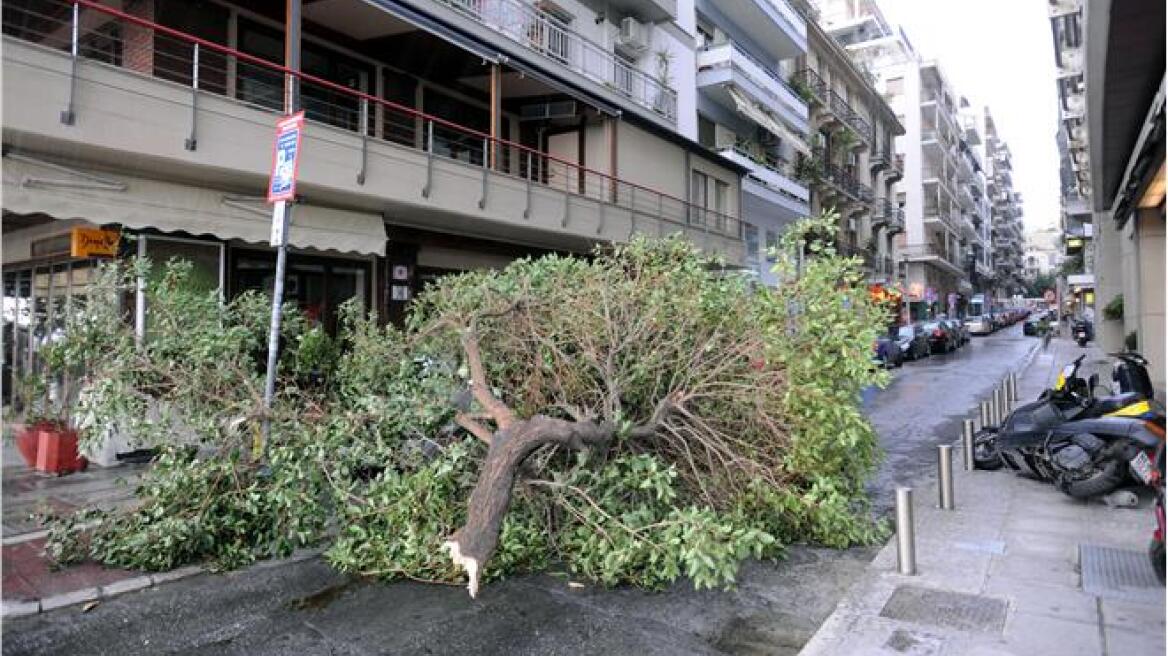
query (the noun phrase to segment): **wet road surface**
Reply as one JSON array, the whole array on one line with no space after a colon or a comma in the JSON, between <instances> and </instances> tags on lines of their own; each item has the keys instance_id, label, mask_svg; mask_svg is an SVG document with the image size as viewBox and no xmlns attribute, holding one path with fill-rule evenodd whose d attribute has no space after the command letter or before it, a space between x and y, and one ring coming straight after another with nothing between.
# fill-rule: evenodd
<instances>
[{"instance_id":1,"label":"wet road surface","mask_svg":"<svg viewBox=\"0 0 1168 656\"><path fill-rule=\"evenodd\" d=\"M894 379L886 388L865 394L864 407L880 436L885 458L869 487L876 511L885 513L892 507L896 485L909 485L935 477L936 463L936 444L951 443L961 437L961 420L973 417L980 401L987 399L1004 376L1025 366L1039 343L1038 338L1023 336L1020 323L987 336L974 336L970 343L953 353L933 355L892 370Z\"/></svg>"},{"instance_id":2,"label":"wet road surface","mask_svg":"<svg viewBox=\"0 0 1168 656\"><path fill-rule=\"evenodd\" d=\"M734 591L696 591L684 580L661 593L570 586L566 576L528 576L488 585L477 600L470 600L462 587L369 582L340 575L317 559L275 567L263 565L242 572L199 576L107 600L85 614L77 607L4 622L4 654L233 654L264 655L367 654L666 655L687 654L794 655L800 650L875 554L875 547L838 550L793 546L784 562L744 562ZM867 393L865 403L888 455L871 485L878 511L887 510L894 484L916 482L933 476L936 444L957 438L961 419L1010 369L1022 366L1037 340L1022 337L1018 326L977 339L958 352L904 364L887 388Z\"/></svg>"}]
</instances>

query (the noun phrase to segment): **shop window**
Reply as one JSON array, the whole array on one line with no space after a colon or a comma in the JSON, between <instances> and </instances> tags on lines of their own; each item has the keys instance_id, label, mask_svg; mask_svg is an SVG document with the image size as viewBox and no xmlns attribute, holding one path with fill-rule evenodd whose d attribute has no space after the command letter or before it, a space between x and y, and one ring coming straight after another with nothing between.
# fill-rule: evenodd
<instances>
[{"instance_id":1,"label":"shop window","mask_svg":"<svg viewBox=\"0 0 1168 656\"><path fill-rule=\"evenodd\" d=\"M765 233L765 237L766 253L765 258L768 263L775 263L777 260L777 254L780 243L779 235L777 231L767 230Z\"/></svg>"},{"instance_id":2,"label":"shop window","mask_svg":"<svg viewBox=\"0 0 1168 656\"><path fill-rule=\"evenodd\" d=\"M286 302L295 304L313 324L322 325L331 335L337 331L337 315L340 305L354 298L364 308L369 308L371 269L368 262L338 258L315 257L293 254L289 256L284 292ZM255 290L270 294L274 288L275 272L275 254L255 252L238 252L233 258L230 276L233 295L249 290Z\"/></svg>"}]
</instances>

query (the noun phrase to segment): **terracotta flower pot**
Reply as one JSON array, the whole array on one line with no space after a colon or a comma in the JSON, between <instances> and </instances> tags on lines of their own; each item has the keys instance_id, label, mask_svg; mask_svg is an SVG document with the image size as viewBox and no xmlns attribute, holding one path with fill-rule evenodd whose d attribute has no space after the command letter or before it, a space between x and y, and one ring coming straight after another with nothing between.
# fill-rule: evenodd
<instances>
[{"instance_id":1,"label":"terracotta flower pot","mask_svg":"<svg viewBox=\"0 0 1168 656\"><path fill-rule=\"evenodd\" d=\"M87 460L79 455L78 448L78 436L76 431L64 425L55 423L43 423L38 425L37 438L36 469L40 471L59 475L84 470L88 464Z\"/></svg>"},{"instance_id":2,"label":"terracotta flower pot","mask_svg":"<svg viewBox=\"0 0 1168 656\"><path fill-rule=\"evenodd\" d=\"M36 468L40 428L40 424L30 424L25 426L15 434L15 442L18 449L29 468Z\"/></svg>"}]
</instances>

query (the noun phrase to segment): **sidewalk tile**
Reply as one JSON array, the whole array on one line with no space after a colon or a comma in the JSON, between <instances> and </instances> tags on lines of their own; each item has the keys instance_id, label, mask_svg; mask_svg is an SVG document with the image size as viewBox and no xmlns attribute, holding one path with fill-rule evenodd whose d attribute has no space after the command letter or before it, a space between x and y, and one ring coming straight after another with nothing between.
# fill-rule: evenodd
<instances>
[{"instance_id":1,"label":"sidewalk tile","mask_svg":"<svg viewBox=\"0 0 1168 656\"><path fill-rule=\"evenodd\" d=\"M992 578L986 585L985 594L1009 600L1011 612L1020 612L1079 622L1096 622L1098 617L1097 603L1095 598L1084 593L1076 587L1054 586L1006 578Z\"/></svg>"},{"instance_id":2,"label":"sidewalk tile","mask_svg":"<svg viewBox=\"0 0 1168 656\"><path fill-rule=\"evenodd\" d=\"M1115 629L1124 629L1135 632L1154 633L1164 633L1165 627L1165 621L1164 608L1145 604L1102 598L1100 602L1104 624Z\"/></svg>"},{"instance_id":3,"label":"sidewalk tile","mask_svg":"<svg viewBox=\"0 0 1168 656\"><path fill-rule=\"evenodd\" d=\"M1121 656L1163 656L1165 652L1164 647L1164 633L1162 628L1158 632L1134 632L1129 629L1123 629L1112 627L1105 627L1105 637L1108 655Z\"/></svg>"},{"instance_id":4,"label":"sidewalk tile","mask_svg":"<svg viewBox=\"0 0 1168 656\"><path fill-rule=\"evenodd\" d=\"M1006 556L995 556L989 570L990 580L1007 579L1070 588L1079 587L1080 576L1075 563L1069 560L1050 558L1036 558L1028 554L1012 554L1008 551Z\"/></svg>"},{"instance_id":5,"label":"sidewalk tile","mask_svg":"<svg viewBox=\"0 0 1168 656\"><path fill-rule=\"evenodd\" d=\"M1057 654L1061 656L1100 656L1103 652L1099 628L1097 622L1079 622L1053 618L1042 615L1019 612L1010 615L1004 636L1006 646L1012 654Z\"/></svg>"}]
</instances>

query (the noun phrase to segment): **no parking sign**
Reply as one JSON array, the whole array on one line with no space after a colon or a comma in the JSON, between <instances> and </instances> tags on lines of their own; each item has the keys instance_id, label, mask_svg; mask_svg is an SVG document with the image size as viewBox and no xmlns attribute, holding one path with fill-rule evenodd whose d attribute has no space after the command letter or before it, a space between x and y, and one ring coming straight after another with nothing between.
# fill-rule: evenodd
<instances>
[{"instance_id":1,"label":"no parking sign","mask_svg":"<svg viewBox=\"0 0 1168 656\"><path fill-rule=\"evenodd\" d=\"M303 111L282 119L278 122L274 146L270 179L266 200L270 203L293 200L295 196L295 189L304 119Z\"/></svg>"}]
</instances>

